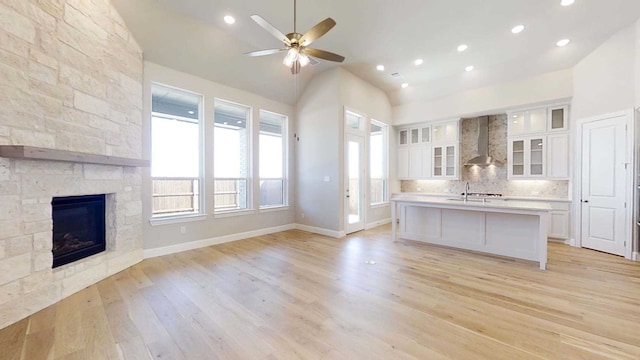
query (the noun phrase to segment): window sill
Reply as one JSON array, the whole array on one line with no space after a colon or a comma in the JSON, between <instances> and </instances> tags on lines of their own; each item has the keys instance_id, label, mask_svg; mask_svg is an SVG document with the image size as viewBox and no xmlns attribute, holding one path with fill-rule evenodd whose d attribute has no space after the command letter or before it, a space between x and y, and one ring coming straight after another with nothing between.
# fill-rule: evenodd
<instances>
[{"instance_id":1,"label":"window sill","mask_svg":"<svg viewBox=\"0 0 640 360\"><path fill-rule=\"evenodd\" d=\"M380 208L390 206L390 202L385 202L372 204L371 203L370 208Z\"/></svg>"},{"instance_id":2,"label":"window sill","mask_svg":"<svg viewBox=\"0 0 640 360\"><path fill-rule=\"evenodd\" d=\"M280 211L284 211L289 210L289 206L287 205L282 205L278 206L273 206L260 208L260 213L264 213Z\"/></svg>"},{"instance_id":3,"label":"window sill","mask_svg":"<svg viewBox=\"0 0 640 360\"><path fill-rule=\"evenodd\" d=\"M192 215L171 216L161 217L155 217L150 219L149 222L151 226L156 226L173 224L180 223L206 220L208 214L196 214Z\"/></svg>"},{"instance_id":4,"label":"window sill","mask_svg":"<svg viewBox=\"0 0 640 360\"><path fill-rule=\"evenodd\" d=\"M256 211L252 209L245 209L243 210L232 210L215 213L214 212L214 217L217 218L224 218L238 216L253 215Z\"/></svg>"}]
</instances>

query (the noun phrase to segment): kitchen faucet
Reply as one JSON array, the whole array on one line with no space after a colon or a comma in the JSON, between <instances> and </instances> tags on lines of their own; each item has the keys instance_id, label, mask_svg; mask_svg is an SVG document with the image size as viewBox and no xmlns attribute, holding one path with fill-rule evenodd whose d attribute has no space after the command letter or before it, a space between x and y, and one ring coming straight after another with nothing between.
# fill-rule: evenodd
<instances>
[{"instance_id":1,"label":"kitchen faucet","mask_svg":"<svg viewBox=\"0 0 640 360\"><path fill-rule=\"evenodd\" d=\"M464 201L466 202L468 200L469 188L469 182L466 182L465 186Z\"/></svg>"}]
</instances>

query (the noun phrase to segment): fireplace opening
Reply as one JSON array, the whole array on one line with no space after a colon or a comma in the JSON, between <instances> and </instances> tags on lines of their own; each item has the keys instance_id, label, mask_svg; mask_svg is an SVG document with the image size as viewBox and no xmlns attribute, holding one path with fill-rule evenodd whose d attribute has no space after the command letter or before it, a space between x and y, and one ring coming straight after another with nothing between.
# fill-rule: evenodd
<instances>
[{"instance_id":1,"label":"fireplace opening","mask_svg":"<svg viewBox=\"0 0 640 360\"><path fill-rule=\"evenodd\" d=\"M53 268L105 251L106 247L105 230L105 194L97 195L76 196L68 197L54 197L52 203L53 231Z\"/></svg>"}]
</instances>

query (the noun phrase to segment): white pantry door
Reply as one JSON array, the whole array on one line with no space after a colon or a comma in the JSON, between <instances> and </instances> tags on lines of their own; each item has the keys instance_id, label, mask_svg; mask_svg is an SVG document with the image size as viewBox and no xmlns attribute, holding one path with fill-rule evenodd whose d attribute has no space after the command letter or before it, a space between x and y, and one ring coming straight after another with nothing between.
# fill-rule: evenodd
<instances>
[{"instance_id":1,"label":"white pantry door","mask_svg":"<svg viewBox=\"0 0 640 360\"><path fill-rule=\"evenodd\" d=\"M346 176L345 183L345 188L346 192L345 197L345 233L348 234L358 231L363 230L365 226L364 213L364 175L365 171L364 154L364 138L353 134L345 134L345 172Z\"/></svg>"},{"instance_id":2,"label":"white pantry door","mask_svg":"<svg viewBox=\"0 0 640 360\"><path fill-rule=\"evenodd\" d=\"M582 218L581 230L583 247L623 256L626 254L625 240L627 236L626 232L627 212L625 207L626 195L626 190L625 186L627 161L625 152L626 146L626 126L628 116L622 115L600 120L584 123L582 127L582 192L581 196Z\"/></svg>"}]
</instances>

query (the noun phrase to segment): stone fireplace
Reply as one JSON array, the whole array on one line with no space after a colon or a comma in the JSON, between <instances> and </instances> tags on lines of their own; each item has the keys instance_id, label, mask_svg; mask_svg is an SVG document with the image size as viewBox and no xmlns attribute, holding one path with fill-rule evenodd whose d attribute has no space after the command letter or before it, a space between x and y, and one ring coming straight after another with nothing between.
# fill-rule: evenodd
<instances>
[{"instance_id":1,"label":"stone fireplace","mask_svg":"<svg viewBox=\"0 0 640 360\"><path fill-rule=\"evenodd\" d=\"M44 149L41 157L0 156L0 329L7 326L142 260L142 165L110 161L115 157L138 160L142 157L142 95L143 65L142 52L109 0L79 1L75 0L37 1L10 0L0 3L0 18L12 20L0 23L0 89L0 146L20 146ZM83 196L88 194L105 194L105 250L81 259L53 268L53 240L57 227L53 222L53 198ZM70 235L69 244L83 241L76 235ZM50 152L61 156L49 157Z\"/></svg>"}]
</instances>

